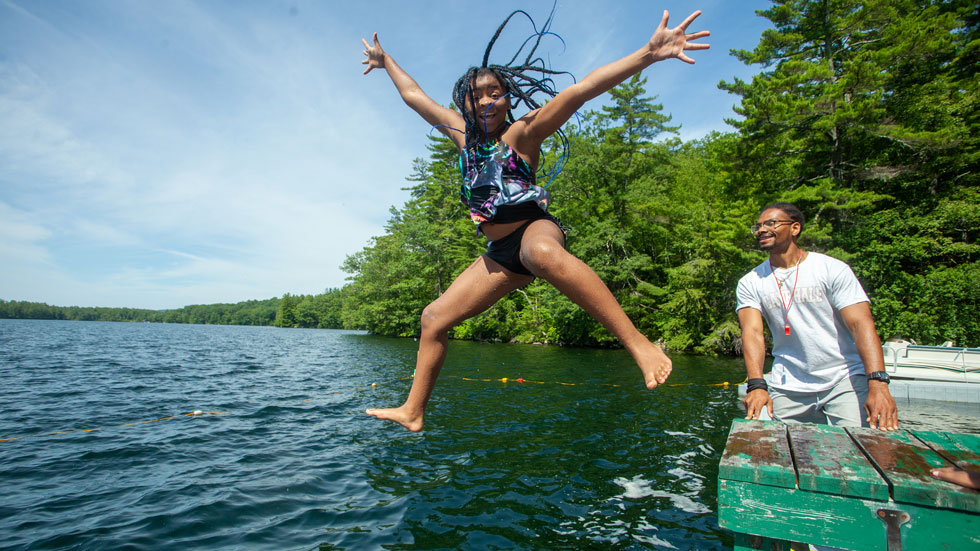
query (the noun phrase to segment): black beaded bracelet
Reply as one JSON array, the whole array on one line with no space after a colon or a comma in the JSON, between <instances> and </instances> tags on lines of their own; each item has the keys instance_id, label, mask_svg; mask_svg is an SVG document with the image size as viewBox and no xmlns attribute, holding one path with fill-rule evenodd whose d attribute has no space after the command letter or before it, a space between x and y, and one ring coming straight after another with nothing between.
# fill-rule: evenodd
<instances>
[{"instance_id":1,"label":"black beaded bracelet","mask_svg":"<svg viewBox=\"0 0 980 551\"><path fill-rule=\"evenodd\" d=\"M768 386L764 378L752 378L747 380L747 384L746 393L751 392L758 389L763 389L768 391Z\"/></svg>"}]
</instances>

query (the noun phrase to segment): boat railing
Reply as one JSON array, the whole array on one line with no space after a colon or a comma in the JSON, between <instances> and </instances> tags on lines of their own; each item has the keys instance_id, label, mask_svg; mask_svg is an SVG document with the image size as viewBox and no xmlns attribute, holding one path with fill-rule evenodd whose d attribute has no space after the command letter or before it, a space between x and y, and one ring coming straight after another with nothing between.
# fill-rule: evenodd
<instances>
[{"instance_id":1,"label":"boat railing","mask_svg":"<svg viewBox=\"0 0 980 551\"><path fill-rule=\"evenodd\" d=\"M886 365L886 371L893 373L897 371L898 357L898 353L901 349L885 346L882 351L886 352L884 360ZM887 355L890 351L891 355L891 363Z\"/></svg>"},{"instance_id":2,"label":"boat railing","mask_svg":"<svg viewBox=\"0 0 980 551\"><path fill-rule=\"evenodd\" d=\"M887 342L883 349L885 356L886 370L890 372L897 372L901 359L912 361L929 362L937 362L948 368L958 368L964 372L980 371L980 348L923 345L889 346Z\"/></svg>"}]
</instances>

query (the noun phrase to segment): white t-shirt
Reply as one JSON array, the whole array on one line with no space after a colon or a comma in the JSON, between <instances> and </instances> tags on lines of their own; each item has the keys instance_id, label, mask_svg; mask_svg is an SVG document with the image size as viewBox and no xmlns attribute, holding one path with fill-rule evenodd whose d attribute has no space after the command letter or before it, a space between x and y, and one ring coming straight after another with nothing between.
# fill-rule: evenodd
<instances>
[{"instance_id":1,"label":"white t-shirt","mask_svg":"<svg viewBox=\"0 0 980 551\"><path fill-rule=\"evenodd\" d=\"M842 309L861 302L869 302L868 297L849 266L843 262L822 254L810 252L798 266L788 269L776 268L774 274L767 260L740 279L737 288L737 309L752 308L761 311L773 337L773 367L766 380L771 387L792 391L820 392L831 388L850 374L864 374L864 368L852 335L838 312ZM787 319L791 334L784 334ZM785 307L788 303L790 307L787 318Z\"/></svg>"}]
</instances>

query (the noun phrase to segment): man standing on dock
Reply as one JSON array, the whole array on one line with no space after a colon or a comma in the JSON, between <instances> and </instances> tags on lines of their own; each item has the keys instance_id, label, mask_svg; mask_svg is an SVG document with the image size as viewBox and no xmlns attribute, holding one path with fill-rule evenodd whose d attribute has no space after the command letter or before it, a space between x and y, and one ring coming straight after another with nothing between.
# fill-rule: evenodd
<instances>
[{"instance_id":1,"label":"man standing on dock","mask_svg":"<svg viewBox=\"0 0 980 551\"><path fill-rule=\"evenodd\" d=\"M752 230L762 250L769 251L769 258L740 280L737 287L737 310L742 332L743 352L748 376L746 397L747 419L758 419L764 408L773 419L789 422L804 422L846 426L869 426L885 430L898 429L897 406L889 391L881 344L876 332L867 295L847 264L822 254L804 251L796 244L805 222L802 212L791 203L775 203L764 208ZM766 380L763 375L766 348L763 330L763 316L773 336L773 367Z\"/></svg>"}]
</instances>

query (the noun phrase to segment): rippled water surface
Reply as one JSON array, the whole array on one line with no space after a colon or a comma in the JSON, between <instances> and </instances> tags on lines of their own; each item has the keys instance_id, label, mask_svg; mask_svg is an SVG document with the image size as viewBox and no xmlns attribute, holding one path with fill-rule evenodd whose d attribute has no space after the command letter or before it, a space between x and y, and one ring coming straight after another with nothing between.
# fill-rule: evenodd
<instances>
[{"instance_id":1,"label":"rippled water surface","mask_svg":"<svg viewBox=\"0 0 980 551\"><path fill-rule=\"evenodd\" d=\"M0 320L0 495L0 549L392 549L730 549L732 538L716 526L717 465L731 420L739 414L735 387L713 386L745 378L740 360L677 356L669 384L651 392L643 388L639 371L624 351L454 342L428 411L426 432L416 435L362 414L366 407L398 405L408 390L417 345L413 340L375 337L353 332L242 327ZM929 424L951 423L948 409L927 409L903 415L912 425L937 430L967 430ZM976 428L970 408L951 422Z\"/></svg>"}]
</instances>

